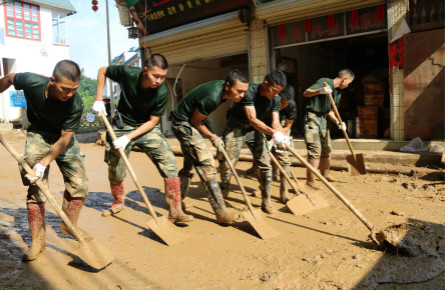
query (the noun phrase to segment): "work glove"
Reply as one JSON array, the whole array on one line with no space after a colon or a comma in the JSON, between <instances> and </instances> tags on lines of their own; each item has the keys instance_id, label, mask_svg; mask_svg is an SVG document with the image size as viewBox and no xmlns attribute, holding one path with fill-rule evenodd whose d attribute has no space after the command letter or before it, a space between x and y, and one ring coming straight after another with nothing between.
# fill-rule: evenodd
<instances>
[{"instance_id":1,"label":"work glove","mask_svg":"<svg viewBox=\"0 0 445 290\"><path fill-rule=\"evenodd\" d=\"M224 141L220 138L217 136L216 136L211 139L210 140L215 148L216 148L218 152L219 151L223 148L224 148Z\"/></svg>"},{"instance_id":2,"label":"work glove","mask_svg":"<svg viewBox=\"0 0 445 290\"><path fill-rule=\"evenodd\" d=\"M40 162L38 162L33 168L34 173L34 177L32 177L27 174L24 176L31 182L29 183L33 184L39 179L43 179L44 174L47 167L45 166Z\"/></svg>"},{"instance_id":3,"label":"work glove","mask_svg":"<svg viewBox=\"0 0 445 290\"><path fill-rule=\"evenodd\" d=\"M105 116L107 115L105 106L103 101L96 101L94 102L92 107L93 111L97 112L99 116L102 113L100 112L104 112Z\"/></svg>"},{"instance_id":4,"label":"work glove","mask_svg":"<svg viewBox=\"0 0 445 290\"><path fill-rule=\"evenodd\" d=\"M125 149L125 148L128 144L130 141L130 139L125 135L124 135L119 138L113 141L113 146L114 144L115 149Z\"/></svg>"},{"instance_id":5,"label":"work glove","mask_svg":"<svg viewBox=\"0 0 445 290\"><path fill-rule=\"evenodd\" d=\"M338 127L338 129L345 131L346 131L347 127L345 123L346 122L341 122L340 124L340 121L336 121L338 122L336 123Z\"/></svg>"},{"instance_id":6,"label":"work glove","mask_svg":"<svg viewBox=\"0 0 445 290\"><path fill-rule=\"evenodd\" d=\"M290 138L282 133L278 131L276 131L272 136L272 138L275 143L283 148L285 148L287 147L285 146L290 144Z\"/></svg>"},{"instance_id":7,"label":"work glove","mask_svg":"<svg viewBox=\"0 0 445 290\"><path fill-rule=\"evenodd\" d=\"M323 87L318 90L318 93L321 94L327 94L332 93L332 88L331 90L330 86L325 86L327 87Z\"/></svg>"}]
</instances>

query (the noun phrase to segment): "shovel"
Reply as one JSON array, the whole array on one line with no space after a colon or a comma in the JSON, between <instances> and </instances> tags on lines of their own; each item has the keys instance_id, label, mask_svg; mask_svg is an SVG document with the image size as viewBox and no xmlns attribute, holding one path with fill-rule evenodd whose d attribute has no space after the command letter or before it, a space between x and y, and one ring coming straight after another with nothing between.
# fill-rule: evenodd
<instances>
[{"instance_id":1,"label":"shovel","mask_svg":"<svg viewBox=\"0 0 445 290\"><path fill-rule=\"evenodd\" d=\"M244 219L248 221L259 235L263 239L272 238L279 235L280 233L266 223L266 222L261 211L253 209L252 204L251 204L247 194L233 165L228 156L226 151L221 146L220 150L222 153L235 177L236 180L239 185L246 203L248 207L249 211L247 212L243 212Z\"/></svg>"},{"instance_id":2,"label":"shovel","mask_svg":"<svg viewBox=\"0 0 445 290\"><path fill-rule=\"evenodd\" d=\"M164 216L158 217L153 209L151 204L146 196L128 159L125 154L124 150L121 148L118 150L138 190L149 212L152 217L152 219L146 222L147 226L168 245L173 245L185 239L185 235L177 231L179 230ZM108 120L103 112L101 112L101 116L106 127L113 141L116 140L116 136Z\"/></svg>"},{"instance_id":3,"label":"shovel","mask_svg":"<svg viewBox=\"0 0 445 290\"><path fill-rule=\"evenodd\" d=\"M290 209L293 214L298 215L302 215L315 210L323 208L330 205L318 194L311 194L312 198L305 192L299 188L301 187L296 179L297 183L297 187L291 180L279 162L271 152L269 152L269 156L276 165L284 177L294 190L297 196L292 198L286 202L286 206Z\"/></svg>"},{"instance_id":4,"label":"shovel","mask_svg":"<svg viewBox=\"0 0 445 290\"><path fill-rule=\"evenodd\" d=\"M352 155L350 155L346 156L347 161L348 165L348 170L351 174L356 175L362 175L367 173L366 168L364 162L363 154L355 154L349 139L346 131L342 129L342 131L344 135ZM342 121L332 96L330 92L328 95L329 98L338 121L342 124ZM325 81L324 83L324 87L328 86L328 85Z\"/></svg>"},{"instance_id":5,"label":"shovel","mask_svg":"<svg viewBox=\"0 0 445 290\"><path fill-rule=\"evenodd\" d=\"M96 269L102 269L111 263L114 259L113 254L94 239L87 242L73 225L62 209L58 206L57 202L46 186L39 179L35 183L43 193L56 212L65 224L67 225L71 232L78 242L79 247L74 254L87 264ZM24 160L20 156L13 147L8 144L0 133L0 141L6 149L22 166L30 177L34 179L34 172Z\"/></svg>"}]
</instances>

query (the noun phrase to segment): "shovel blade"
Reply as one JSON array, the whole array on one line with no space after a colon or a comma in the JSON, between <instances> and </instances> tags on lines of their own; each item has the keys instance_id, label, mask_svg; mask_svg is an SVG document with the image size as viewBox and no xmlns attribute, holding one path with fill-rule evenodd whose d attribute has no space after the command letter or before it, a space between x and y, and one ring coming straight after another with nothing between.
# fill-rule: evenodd
<instances>
[{"instance_id":1,"label":"shovel blade","mask_svg":"<svg viewBox=\"0 0 445 290\"><path fill-rule=\"evenodd\" d=\"M92 267L96 269L103 269L112 262L115 258L111 251L106 248L99 242L94 239L84 243L78 242L78 248L72 253L80 258L83 262Z\"/></svg>"},{"instance_id":2,"label":"shovel blade","mask_svg":"<svg viewBox=\"0 0 445 290\"><path fill-rule=\"evenodd\" d=\"M266 239L275 237L281 234L269 225L267 224L261 211L259 210L253 210L251 211L243 212L243 216L246 221L250 223L255 230L262 239Z\"/></svg>"},{"instance_id":3,"label":"shovel blade","mask_svg":"<svg viewBox=\"0 0 445 290\"><path fill-rule=\"evenodd\" d=\"M315 193L311 193L310 199L303 194L301 194L289 200L286 205L294 215L301 215L329 206L326 200L319 194Z\"/></svg>"},{"instance_id":4,"label":"shovel blade","mask_svg":"<svg viewBox=\"0 0 445 290\"><path fill-rule=\"evenodd\" d=\"M145 223L157 236L158 236L168 245L173 245L178 243L186 239L186 235L180 232L177 227L164 216L155 219L151 219Z\"/></svg>"},{"instance_id":5,"label":"shovel blade","mask_svg":"<svg viewBox=\"0 0 445 290\"><path fill-rule=\"evenodd\" d=\"M353 155L347 155L346 158L348 165L348 171L353 175L363 175L367 173L366 168L364 162L363 154L355 154L355 160Z\"/></svg>"}]
</instances>

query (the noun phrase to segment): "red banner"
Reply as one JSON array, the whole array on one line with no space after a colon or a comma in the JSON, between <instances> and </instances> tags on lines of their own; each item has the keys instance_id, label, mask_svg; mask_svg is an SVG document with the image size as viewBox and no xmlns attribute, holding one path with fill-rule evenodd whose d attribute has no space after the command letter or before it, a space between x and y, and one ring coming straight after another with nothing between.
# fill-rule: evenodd
<instances>
[{"instance_id":1,"label":"red banner","mask_svg":"<svg viewBox=\"0 0 445 290\"><path fill-rule=\"evenodd\" d=\"M390 62L390 90L392 93L393 89L393 74L394 70L399 69L403 69L404 67L404 63L403 42L403 37L402 37L389 44Z\"/></svg>"}]
</instances>

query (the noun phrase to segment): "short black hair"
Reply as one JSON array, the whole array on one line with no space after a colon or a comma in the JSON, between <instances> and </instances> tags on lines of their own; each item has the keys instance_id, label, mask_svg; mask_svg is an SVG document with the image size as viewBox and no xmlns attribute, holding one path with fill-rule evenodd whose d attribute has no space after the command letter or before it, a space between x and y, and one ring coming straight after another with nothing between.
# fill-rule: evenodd
<instances>
[{"instance_id":1,"label":"short black hair","mask_svg":"<svg viewBox=\"0 0 445 290\"><path fill-rule=\"evenodd\" d=\"M166 69L168 68L168 64L167 60L163 55L158 53L154 53L154 54L149 55L145 63L145 67L149 68L153 68L156 66L157 66L162 69Z\"/></svg>"},{"instance_id":2,"label":"short black hair","mask_svg":"<svg viewBox=\"0 0 445 290\"><path fill-rule=\"evenodd\" d=\"M242 83L247 83L249 82L247 74L239 70L235 69L235 70L230 71L225 80L226 83L229 83L230 87L234 85L236 81L240 81Z\"/></svg>"},{"instance_id":3,"label":"short black hair","mask_svg":"<svg viewBox=\"0 0 445 290\"><path fill-rule=\"evenodd\" d=\"M280 96L285 99L287 100L291 100L294 99L295 95L295 91L293 86L289 84L280 92Z\"/></svg>"},{"instance_id":4,"label":"short black hair","mask_svg":"<svg viewBox=\"0 0 445 290\"><path fill-rule=\"evenodd\" d=\"M63 78L65 78L75 82L79 82L81 77L81 71L78 65L74 62L70 60L63 60L58 62L55 66L52 74L56 82L60 81Z\"/></svg>"},{"instance_id":5,"label":"short black hair","mask_svg":"<svg viewBox=\"0 0 445 290\"><path fill-rule=\"evenodd\" d=\"M355 76L352 70L345 68L347 69L343 69L339 71L338 76L338 77L343 78L343 77L350 78L354 79L355 77Z\"/></svg>"},{"instance_id":6,"label":"short black hair","mask_svg":"<svg viewBox=\"0 0 445 290\"><path fill-rule=\"evenodd\" d=\"M266 75L264 81L266 81L270 84L275 85L280 85L284 87L286 86L287 82L285 74L282 71L278 70L273 70Z\"/></svg>"}]
</instances>

